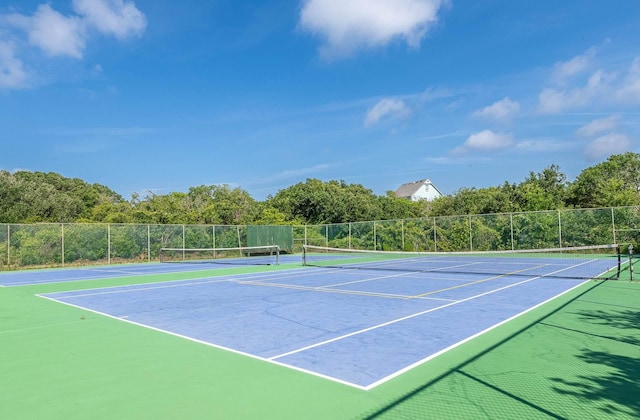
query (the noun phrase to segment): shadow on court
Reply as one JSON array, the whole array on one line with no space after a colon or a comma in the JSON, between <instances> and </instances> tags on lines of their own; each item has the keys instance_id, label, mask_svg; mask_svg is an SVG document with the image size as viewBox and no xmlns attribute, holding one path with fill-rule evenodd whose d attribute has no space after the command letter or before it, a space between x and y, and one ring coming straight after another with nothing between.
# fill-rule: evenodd
<instances>
[{"instance_id":1,"label":"shadow on court","mask_svg":"<svg viewBox=\"0 0 640 420\"><path fill-rule=\"evenodd\" d=\"M637 379L640 375L640 284L635 283L607 281L594 283L553 310L542 315L536 311L510 323L521 323L520 327L492 345L486 345L483 349L451 368L389 401L378 409L365 415L364 419L427 418L486 419L539 418L565 419L614 417L618 419L640 418L640 384ZM428 372L428 363L415 371Z\"/></svg>"},{"instance_id":2,"label":"shadow on court","mask_svg":"<svg viewBox=\"0 0 640 420\"><path fill-rule=\"evenodd\" d=\"M638 379L640 375L640 358L632 357L584 349L579 358L587 364L611 367L611 371L607 374L601 375L589 374L579 375L578 380L567 380L563 378L552 378L558 384L554 388L559 394L575 397L581 400L600 403L602 413L618 418L622 415L638 418L640 417L640 401L638 397L640 390Z\"/></svg>"},{"instance_id":3,"label":"shadow on court","mask_svg":"<svg viewBox=\"0 0 640 420\"><path fill-rule=\"evenodd\" d=\"M640 375L640 308L635 310L619 304L608 304L603 302L596 303L608 306L612 310L580 311L577 314L586 325L596 325L606 328L611 334L597 336L603 339L625 344L636 347L635 356L620 354L615 343L611 351L596 351L588 348L582 349L578 359L591 366L605 366L610 368L608 373L600 374L580 374L577 381L569 381L564 378L552 378L557 384L555 388L558 393L573 396L584 400L601 402L605 403L603 410L606 414L617 415L620 413L607 403L612 402L628 408L628 414L640 418L640 383L638 379ZM581 334L595 335L588 331L580 331ZM635 298L640 298L640 294L636 294ZM632 288L625 289L630 292Z\"/></svg>"}]
</instances>

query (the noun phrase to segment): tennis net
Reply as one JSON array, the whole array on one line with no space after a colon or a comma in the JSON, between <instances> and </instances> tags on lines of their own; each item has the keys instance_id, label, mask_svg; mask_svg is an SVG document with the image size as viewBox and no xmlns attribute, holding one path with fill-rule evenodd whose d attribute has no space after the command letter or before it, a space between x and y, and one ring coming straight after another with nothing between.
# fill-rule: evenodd
<instances>
[{"instance_id":1,"label":"tennis net","mask_svg":"<svg viewBox=\"0 0 640 420\"><path fill-rule=\"evenodd\" d=\"M441 252L372 251L311 246L303 246L303 265L320 267L354 269L408 271L441 273L479 274L501 276L505 275L538 277L551 277L581 279L615 279L619 277L621 268L620 246L616 245L601 245L564 248L504 251Z\"/></svg>"},{"instance_id":2,"label":"tennis net","mask_svg":"<svg viewBox=\"0 0 640 420\"><path fill-rule=\"evenodd\" d=\"M161 248L159 252L159 258L162 263L211 263L241 265L279 265L280 248L276 245L270 245L268 246L236 247L234 248Z\"/></svg>"}]
</instances>

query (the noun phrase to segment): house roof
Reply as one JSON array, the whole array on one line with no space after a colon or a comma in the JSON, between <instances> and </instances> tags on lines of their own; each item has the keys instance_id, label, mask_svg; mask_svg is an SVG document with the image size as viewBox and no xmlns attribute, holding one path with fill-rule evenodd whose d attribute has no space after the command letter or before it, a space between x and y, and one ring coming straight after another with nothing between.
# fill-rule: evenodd
<instances>
[{"instance_id":1,"label":"house roof","mask_svg":"<svg viewBox=\"0 0 640 420\"><path fill-rule=\"evenodd\" d=\"M429 179L425 179L407 183L403 184L397 189L395 193L397 197L410 197L416 192L425 184L430 185L437 191L439 192Z\"/></svg>"}]
</instances>

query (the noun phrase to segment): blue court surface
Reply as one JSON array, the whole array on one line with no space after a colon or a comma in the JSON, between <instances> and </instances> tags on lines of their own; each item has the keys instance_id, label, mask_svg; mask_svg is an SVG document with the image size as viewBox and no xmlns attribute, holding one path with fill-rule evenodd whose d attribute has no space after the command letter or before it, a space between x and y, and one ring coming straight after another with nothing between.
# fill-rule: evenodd
<instances>
[{"instance_id":1,"label":"blue court surface","mask_svg":"<svg viewBox=\"0 0 640 420\"><path fill-rule=\"evenodd\" d=\"M199 342L305 372L361 389L371 389L463 342L582 284L585 280L530 276L409 272L361 269L357 270L307 267L286 270L240 275L219 276L210 278L46 294L42 297Z\"/></svg>"},{"instance_id":2,"label":"blue court surface","mask_svg":"<svg viewBox=\"0 0 640 420\"><path fill-rule=\"evenodd\" d=\"M234 259L230 258L216 262L180 263L145 263L87 267L46 269L39 270L15 271L0 273L0 285L5 287L77 281L151 275L211 270L238 267L245 267L251 263L243 258ZM299 263L301 258L289 255L280 257L280 263Z\"/></svg>"}]
</instances>

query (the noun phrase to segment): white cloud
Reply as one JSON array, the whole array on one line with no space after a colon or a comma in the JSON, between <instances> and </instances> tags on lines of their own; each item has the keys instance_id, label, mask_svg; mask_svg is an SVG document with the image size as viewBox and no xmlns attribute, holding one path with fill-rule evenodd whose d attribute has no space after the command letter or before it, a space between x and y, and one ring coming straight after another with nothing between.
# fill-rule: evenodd
<instances>
[{"instance_id":1,"label":"white cloud","mask_svg":"<svg viewBox=\"0 0 640 420\"><path fill-rule=\"evenodd\" d=\"M616 128L619 118L616 116L611 116L606 118L597 119L579 128L576 133L582 137L591 137L606 131L610 131Z\"/></svg>"},{"instance_id":2,"label":"white cloud","mask_svg":"<svg viewBox=\"0 0 640 420\"><path fill-rule=\"evenodd\" d=\"M511 134L503 133L496 133L490 130L486 130L470 135L462 146L455 148L452 152L453 155L464 155L475 152L492 152L502 150L513 146L515 142Z\"/></svg>"},{"instance_id":3,"label":"white cloud","mask_svg":"<svg viewBox=\"0 0 640 420\"><path fill-rule=\"evenodd\" d=\"M573 146L571 143L563 142L551 139L543 139L531 139L519 141L516 145L516 149L520 152L526 153L535 152L554 152L571 148Z\"/></svg>"},{"instance_id":4,"label":"white cloud","mask_svg":"<svg viewBox=\"0 0 640 420\"><path fill-rule=\"evenodd\" d=\"M505 98L490 105L480 110L473 113L474 116L497 121L504 121L512 118L520 111L520 104L511 100L509 97L505 97Z\"/></svg>"},{"instance_id":5,"label":"white cloud","mask_svg":"<svg viewBox=\"0 0 640 420\"><path fill-rule=\"evenodd\" d=\"M411 111L404 101L396 99L386 98L381 100L374 106L368 110L364 124L367 127L374 125L382 119L386 117L398 119L405 118L410 115Z\"/></svg>"},{"instance_id":6,"label":"white cloud","mask_svg":"<svg viewBox=\"0 0 640 420\"><path fill-rule=\"evenodd\" d=\"M46 54L50 56L68 56L80 59L85 45L85 39L84 28L81 19L76 16L68 17L63 15L51 8L50 4L41 4L37 9L33 16L29 16L14 14L7 16L6 19L12 25L26 32L30 44L40 49Z\"/></svg>"},{"instance_id":7,"label":"white cloud","mask_svg":"<svg viewBox=\"0 0 640 420\"><path fill-rule=\"evenodd\" d=\"M575 57L567 61L556 63L553 70L552 77L557 83L564 83L568 79L587 70L593 63L595 56L595 48L591 48L583 54Z\"/></svg>"},{"instance_id":8,"label":"white cloud","mask_svg":"<svg viewBox=\"0 0 640 420\"><path fill-rule=\"evenodd\" d=\"M593 95L587 90L581 89L577 89L570 91L560 91L553 89L545 88L539 95L539 111L546 114L553 114L560 113L568 109L586 106Z\"/></svg>"},{"instance_id":9,"label":"white cloud","mask_svg":"<svg viewBox=\"0 0 640 420\"><path fill-rule=\"evenodd\" d=\"M607 135L600 137L588 144L588 145L585 151L585 156L590 160L594 161L602 159L614 154L620 154L629 151L631 147L631 142L628 137L622 134L611 133Z\"/></svg>"},{"instance_id":10,"label":"white cloud","mask_svg":"<svg viewBox=\"0 0 640 420\"><path fill-rule=\"evenodd\" d=\"M121 40L131 36L141 34L145 29L147 25L147 21L145 15L131 2L126 2L123 0L73 0L73 7L76 12L83 17L84 22L89 26L93 27L103 34L112 35Z\"/></svg>"},{"instance_id":11,"label":"white cloud","mask_svg":"<svg viewBox=\"0 0 640 420\"><path fill-rule=\"evenodd\" d=\"M322 38L324 43L320 49L321 55L330 58L338 58L348 56L358 49L384 46L396 39L404 40L410 47L417 48L428 30L437 23L439 10L449 0L304 0L300 15L300 24L302 28Z\"/></svg>"},{"instance_id":12,"label":"white cloud","mask_svg":"<svg viewBox=\"0 0 640 420\"><path fill-rule=\"evenodd\" d=\"M594 49L590 49L584 55L576 57L566 62L556 64L551 73L552 79L551 86L544 87L539 96L539 112L546 114L558 114L564 112L593 106L606 105L626 106L640 104L640 58L635 58L628 68L601 69L591 73L585 73L593 66L595 57ZM589 76L585 82L585 74Z\"/></svg>"},{"instance_id":13,"label":"white cloud","mask_svg":"<svg viewBox=\"0 0 640 420\"><path fill-rule=\"evenodd\" d=\"M640 58L636 58L632 64L621 87L619 87L615 94L615 98L620 102L626 104L635 104L640 103Z\"/></svg>"},{"instance_id":14,"label":"white cloud","mask_svg":"<svg viewBox=\"0 0 640 420\"><path fill-rule=\"evenodd\" d=\"M606 73L600 70L591 75L585 86L572 88L563 90L558 90L551 88L546 88L539 94L539 109L541 113L552 114L560 113L566 110L585 107L593 103L594 99L601 96L606 92L610 90L610 84L615 79L615 75Z\"/></svg>"},{"instance_id":15,"label":"white cloud","mask_svg":"<svg viewBox=\"0 0 640 420\"><path fill-rule=\"evenodd\" d=\"M305 168L286 170L276 174L273 174L268 177L263 178L265 181L270 182L276 180L284 180L294 178L298 178L309 175L319 172L325 171L331 167L329 164L319 164L314 166Z\"/></svg>"},{"instance_id":16,"label":"white cloud","mask_svg":"<svg viewBox=\"0 0 640 420\"><path fill-rule=\"evenodd\" d=\"M65 15L53 9L49 3L40 4L32 16L15 13L0 15L1 35L6 39L16 40L15 44L0 40L0 88L15 89L26 87L28 83L23 60L14 45L30 45L41 50L44 54L51 57L64 56L82 60L88 38L92 32L98 32L121 40L142 33L146 27L146 17L131 1L121 0L72 0L73 9L76 14ZM21 39L26 36L26 42Z\"/></svg>"},{"instance_id":17,"label":"white cloud","mask_svg":"<svg viewBox=\"0 0 640 420\"><path fill-rule=\"evenodd\" d=\"M437 100L450 98L456 96L457 93L448 89L437 87L432 87L425 89L422 93L418 95L418 100L421 102L428 102Z\"/></svg>"},{"instance_id":18,"label":"white cloud","mask_svg":"<svg viewBox=\"0 0 640 420\"><path fill-rule=\"evenodd\" d=\"M22 61L15 57L15 48L12 43L0 41L0 89L15 89L25 87L27 80L27 75Z\"/></svg>"}]
</instances>

